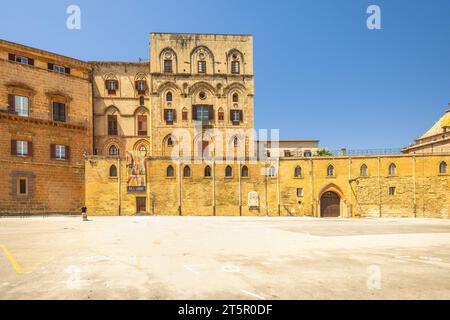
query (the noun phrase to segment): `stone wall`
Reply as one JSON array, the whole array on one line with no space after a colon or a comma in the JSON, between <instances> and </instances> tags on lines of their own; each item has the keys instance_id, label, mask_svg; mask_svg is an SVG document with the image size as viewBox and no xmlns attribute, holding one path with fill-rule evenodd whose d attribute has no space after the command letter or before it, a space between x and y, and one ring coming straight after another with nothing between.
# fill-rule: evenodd
<instances>
[{"instance_id":1,"label":"stone wall","mask_svg":"<svg viewBox=\"0 0 450 320\"><path fill-rule=\"evenodd\" d=\"M439 164L443 161L450 163L450 155L408 156L399 156L361 157L297 158L279 159L279 174L267 177L267 168L278 165L276 160L265 162L245 163L249 169L249 177L240 176L238 167L244 164L209 163L195 164L187 164L165 158L147 158L147 192L139 194L126 193L125 160L121 160L121 215L132 215L136 213L136 197L147 197L147 214L163 215L246 216L310 216L321 217L321 196L328 191L336 193L341 201L340 217L427 217L448 218L450 211L450 174L439 174ZM118 180L107 177L111 164L117 165L117 159L92 157L86 163L86 203L93 215L118 215ZM248 192L258 192L259 208L248 208ZM166 177L166 169L170 164L175 170L175 177ZM191 169L191 177L183 177L182 173L185 165L189 165ZM204 170L207 165L212 166L212 177L204 177ZM233 170L233 177L225 177L225 169L229 164ZM360 176L360 169L363 164L367 166L367 176ZM395 175L389 175L389 167L393 163L397 169ZM327 170L330 165L334 167L334 175L328 177ZM301 176L294 176L296 166L301 166ZM395 194L389 195L389 187L395 187ZM303 189L303 193L296 194L298 188Z\"/></svg>"}]
</instances>

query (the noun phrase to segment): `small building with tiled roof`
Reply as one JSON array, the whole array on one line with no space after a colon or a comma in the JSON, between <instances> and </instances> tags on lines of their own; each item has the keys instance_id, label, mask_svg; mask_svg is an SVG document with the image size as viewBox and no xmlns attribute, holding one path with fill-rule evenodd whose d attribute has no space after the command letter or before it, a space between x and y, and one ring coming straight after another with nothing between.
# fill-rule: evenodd
<instances>
[{"instance_id":1,"label":"small building with tiled roof","mask_svg":"<svg viewBox=\"0 0 450 320\"><path fill-rule=\"evenodd\" d=\"M427 132L423 134L420 138L416 139L415 143L403 149L403 153L407 153L411 154L418 153L437 153L450 152L450 108L444 114Z\"/></svg>"}]
</instances>

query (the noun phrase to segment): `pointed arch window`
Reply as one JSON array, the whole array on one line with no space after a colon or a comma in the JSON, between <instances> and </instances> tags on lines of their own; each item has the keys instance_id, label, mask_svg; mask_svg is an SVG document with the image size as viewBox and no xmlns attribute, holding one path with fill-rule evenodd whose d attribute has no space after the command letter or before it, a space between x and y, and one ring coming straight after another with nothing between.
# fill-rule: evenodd
<instances>
[{"instance_id":1,"label":"pointed arch window","mask_svg":"<svg viewBox=\"0 0 450 320\"><path fill-rule=\"evenodd\" d=\"M167 92L166 96L166 100L167 102L171 102L173 101L173 97L172 92L168 91L170 92Z\"/></svg>"},{"instance_id":2,"label":"pointed arch window","mask_svg":"<svg viewBox=\"0 0 450 320\"><path fill-rule=\"evenodd\" d=\"M389 166L388 170L388 174L391 176L395 176L397 173L397 169L395 164L391 163Z\"/></svg>"},{"instance_id":3,"label":"pointed arch window","mask_svg":"<svg viewBox=\"0 0 450 320\"><path fill-rule=\"evenodd\" d=\"M145 97L144 96L140 96L139 98L139 102L140 106L145 106Z\"/></svg>"},{"instance_id":4,"label":"pointed arch window","mask_svg":"<svg viewBox=\"0 0 450 320\"><path fill-rule=\"evenodd\" d=\"M241 176L244 177L248 177L249 175L249 170L247 166L245 164L242 168L241 172Z\"/></svg>"},{"instance_id":5,"label":"pointed arch window","mask_svg":"<svg viewBox=\"0 0 450 320\"><path fill-rule=\"evenodd\" d=\"M111 145L109 148L108 152L110 156L117 156L119 154L119 150L116 145Z\"/></svg>"},{"instance_id":6,"label":"pointed arch window","mask_svg":"<svg viewBox=\"0 0 450 320\"><path fill-rule=\"evenodd\" d=\"M439 173L442 174L446 174L447 172L447 166L446 161L445 163L444 161L440 163L439 168Z\"/></svg>"},{"instance_id":7,"label":"pointed arch window","mask_svg":"<svg viewBox=\"0 0 450 320\"><path fill-rule=\"evenodd\" d=\"M166 173L167 177L174 177L174 170L173 166L169 165L167 168Z\"/></svg>"},{"instance_id":8,"label":"pointed arch window","mask_svg":"<svg viewBox=\"0 0 450 320\"><path fill-rule=\"evenodd\" d=\"M239 101L239 97L238 93L234 93L232 96L232 102L234 103L238 103Z\"/></svg>"},{"instance_id":9,"label":"pointed arch window","mask_svg":"<svg viewBox=\"0 0 450 320\"><path fill-rule=\"evenodd\" d=\"M232 168L231 166L227 166L225 170L225 177L232 177Z\"/></svg>"},{"instance_id":10,"label":"pointed arch window","mask_svg":"<svg viewBox=\"0 0 450 320\"><path fill-rule=\"evenodd\" d=\"M171 138L170 136L167 140L167 146L169 147L173 147L174 143L172 136Z\"/></svg>"},{"instance_id":11,"label":"pointed arch window","mask_svg":"<svg viewBox=\"0 0 450 320\"><path fill-rule=\"evenodd\" d=\"M368 169L367 165L363 164L360 168L360 176L363 177L367 177L368 175Z\"/></svg>"},{"instance_id":12,"label":"pointed arch window","mask_svg":"<svg viewBox=\"0 0 450 320\"><path fill-rule=\"evenodd\" d=\"M220 108L218 112L218 120L220 121L224 121L224 112L222 108Z\"/></svg>"},{"instance_id":13,"label":"pointed arch window","mask_svg":"<svg viewBox=\"0 0 450 320\"><path fill-rule=\"evenodd\" d=\"M117 167L115 165L111 165L110 169L109 170L109 176L112 177L117 177Z\"/></svg>"},{"instance_id":14,"label":"pointed arch window","mask_svg":"<svg viewBox=\"0 0 450 320\"><path fill-rule=\"evenodd\" d=\"M183 176L186 177L190 177L191 175L191 170L189 166L185 166L183 172Z\"/></svg>"},{"instance_id":15,"label":"pointed arch window","mask_svg":"<svg viewBox=\"0 0 450 320\"><path fill-rule=\"evenodd\" d=\"M274 166L272 166L269 168L268 175L270 177L275 177L276 173L276 170Z\"/></svg>"},{"instance_id":16,"label":"pointed arch window","mask_svg":"<svg viewBox=\"0 0 450 320\"><path fill-rule=\"evenodd\" d=\"M335 171L333 165L329 165L327 169L327 176L330 177L334 177L335 175Z\"/></svg>"},{"instance_id":17,"label":"pointed arch window","mask_svg":"<svg viewBox=\"0 0 450 320\"><path fill-rule=\"evenodd\" d=\"M302 176L302 170L300 166L297 166L295 169L294 176L298 178Z\"/></svg>"},{"instance_id":18,"label":"pointed arch window","mask_svg":"<svg viewBox=\"0 0 450 320\"><path fill-rule=\"evenodd\" d=\"M211 167L210 166L206 166L204 172L204 176L207 177L211 177L212 173L211 171Z\"/></svg>"}]
</instances>

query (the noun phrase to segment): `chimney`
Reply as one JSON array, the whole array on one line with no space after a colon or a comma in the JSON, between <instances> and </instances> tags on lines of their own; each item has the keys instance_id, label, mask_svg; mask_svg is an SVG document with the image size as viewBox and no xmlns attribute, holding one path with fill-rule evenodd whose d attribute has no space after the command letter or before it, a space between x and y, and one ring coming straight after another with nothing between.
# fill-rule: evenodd
<instances>
[{"instance_id":1,"label":"chimney","mask_svg":"<svg viewBox=\"0 0 450 320\"><path fill-rule=\"evenodd\" d=\"M341 154L341 156L347 156L347 149L346 148L342 148L340 152Z\"/></svg>"}]
</instances>

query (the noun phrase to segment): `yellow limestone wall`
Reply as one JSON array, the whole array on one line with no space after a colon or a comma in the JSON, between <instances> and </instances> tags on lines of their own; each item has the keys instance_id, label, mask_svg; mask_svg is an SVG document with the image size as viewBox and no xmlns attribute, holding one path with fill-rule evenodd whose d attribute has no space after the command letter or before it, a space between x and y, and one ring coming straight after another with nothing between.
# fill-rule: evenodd
<instances>
[{"instance_id":1,"label":"yellow limestone wall","mask_svg":"<svg viewBox=\"0 0 450 320\"><path fill-rule=\"evenodd\" d=\"M161 215L238 216L320 216L320 198L325 191L333 191L341 197L341 217L427 217L450 218L450 174L439 174L439 164L443 161L450 165L450 155L423 155L417 156L400 155L394 156L300 158L279 159L279 174L273 177L269 177L263 174L268 166L277 164L277 160L267 162L245 163L249 169L249 177L239 177L239 163L230 164L233 169L233 177L225 177L226 163L213 163L189 164L192 177L186 178L181 174L185 164L181 161L164 158L147 158L147 191L143 193L128 193L126 189L125 158L120 161L121 170L120 197L118 178L109 178L109 169L111 165L118 165L118 158L91 157L86 160L86 205L91 215L119 215L119 201L121 208L121 215L136 215L136 197L147 197L147 214ZM259 198L259 208L251 210L248 206L248 194L252 191L257 191ZM204 177L204 169L207 164L214 168L212 177ZM387 173L390 163L396 164L397 172L393 177ZM171 164L175 170L175 177L166 177L166 169ZM368 177L360 177L360 168L364 163L368 168ZM335 173L333 177L327 177L327 169L330 164L334 167ZM301 167L303 176L295 177L294 173L297 166ZM396 187L395 195L389 195L389 187ZM297 188L303 188L303 196L297 197Z\"/></svg>"}]
</instances>

